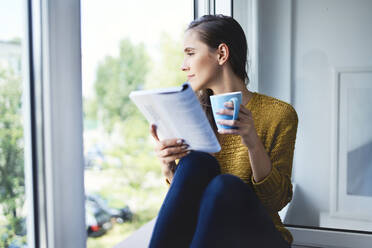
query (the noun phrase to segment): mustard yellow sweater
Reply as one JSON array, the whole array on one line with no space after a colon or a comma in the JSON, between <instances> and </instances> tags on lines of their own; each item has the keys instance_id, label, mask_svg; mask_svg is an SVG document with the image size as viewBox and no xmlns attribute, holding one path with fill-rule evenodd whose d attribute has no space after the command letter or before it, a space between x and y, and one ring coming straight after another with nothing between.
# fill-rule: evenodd
<instances>
[{"instance_id":1,"label":"mustard yellow sweater","mask_svg":"<svg viewBox=\"0 0 372 248\"><path fill-rule=\"evenodd\" d=\"M256 130L270 158L272 165L272 169L269 175L257 184L253 179L249 157L248 148L242 144L240 135L217 135L222 148L219 153L214 154L221 166L221 172L236 175L246 183L252 186L258 197L266 208L276 227L287 242L292 243L293 239L292 235L284 226L278 214L279 211L291 201L292 197L292 190L291 177L293 156L298 122L298 118L296 112L292 106L280 100L254 92L253 96L245 107L251 111L253 117Z\"/></svg>"}]
</instances>

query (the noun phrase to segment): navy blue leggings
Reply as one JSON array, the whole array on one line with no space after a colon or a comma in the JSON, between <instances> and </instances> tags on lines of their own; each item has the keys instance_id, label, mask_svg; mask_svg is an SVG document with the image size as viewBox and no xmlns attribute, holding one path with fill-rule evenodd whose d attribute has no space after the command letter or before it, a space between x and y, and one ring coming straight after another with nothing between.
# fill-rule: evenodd
<instances>
[{"instance_id":1,"label":"navy blue leggings","mask_svg":"<svg viewBox=\"0 0 372 248\"><path fill-rule=\"evenodd\" d=\"M236 176L225 174L221 175L218 162L214 157L206 153L194 151L180 160L171 185L158 215L152 235L150 244L150 248L181 248L185 247L200 248L228 248L243 247L276 248L286 248L290 247L275 227L269 215L251 187Z\"/></svg>"}]
</instances>

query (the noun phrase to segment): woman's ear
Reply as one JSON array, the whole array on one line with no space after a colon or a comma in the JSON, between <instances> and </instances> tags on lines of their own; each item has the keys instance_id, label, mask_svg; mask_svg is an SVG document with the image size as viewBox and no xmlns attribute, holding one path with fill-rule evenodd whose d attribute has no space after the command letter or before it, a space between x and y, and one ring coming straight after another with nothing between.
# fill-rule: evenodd
<instances>
[{"instance_id":1,"label":"woman's ear","mask_svg":"<svg viewBox=\"0 0 372 248\"><path fill-rule=\"evenodd\" d=\"M217 51L218 57L218 61L219 65L221 65L225 64L229 57L229 50L228 46L224 43L222 43L218 46Z\"/></svg>"}]
</instances>

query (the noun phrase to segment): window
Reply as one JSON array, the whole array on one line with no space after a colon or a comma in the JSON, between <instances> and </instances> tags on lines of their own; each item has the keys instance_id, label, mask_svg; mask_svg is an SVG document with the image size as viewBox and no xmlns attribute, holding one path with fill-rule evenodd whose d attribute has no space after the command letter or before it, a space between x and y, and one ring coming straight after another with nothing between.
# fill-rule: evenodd
<instances>
[{"instance_id":1,"label":"window","mask_svg":"<svg viewBox=\"0 0 372 248\"><path fill-rule=\"evenodd\" d=\"M153 150L154 144L149 133L149 125L128 97L131 90L172 86L181 84L186 80L186 76L180 69L183 58L183 33L189 23L193 18L193 0L175 1L170 0L154 1L145 0L135 1L116 1L82 0L81 5L82 51L84 119L85 190L86 194L86 225L88 237L87 247L111 247L123 240L134 231L156 216L168 187L161 172L160 162L156 160Z\"/></svg>"},{"instance_id":2,"label":"window","mask_svg":"<svg viewBox=\"0 0 372 248\"><path fill-rule=\"evenodd\" d=\"M22 73L22 60L24 56L22 46L24 42L23 36L24 30L24 26L22 22L24 13L21 0L15 1L0 1L0 23L8 23L0 28L0 247L20 247L27 244L27 238L26 217L28 213L25 194L24 150L25 149L24 134L24 115L22 95L24 93L22 81L25 77Z\"/></svg>"},{"instance_id":3,"label":"window","mask_svg":"<svg viewBox=\"0 0 372 248\"><path fill-rule=\"evenodd\" d=\"M259 1L251 0L247 1L233 0L234 16L243 26L247 34L251 57L251 77L260 93L272 96L291 103L297 111L299 121L293 167L292 178L294 187L292 200L280 213L281 218L293 235L295 244L322 247L369 247L372 239L371 230L372 219L371 214L371 150L372 132L370 131L371 111L369 106L371 102L371 50L365 41L371 39L371 32L364 32L372 17L371 13L365 10L371 8L371 2L357 0L358 4L338 3L295 1ZM347 51L336 45L344 37L349 37ZM355 16L350 23L348 16Z\"/></svg>"}]
</instances>

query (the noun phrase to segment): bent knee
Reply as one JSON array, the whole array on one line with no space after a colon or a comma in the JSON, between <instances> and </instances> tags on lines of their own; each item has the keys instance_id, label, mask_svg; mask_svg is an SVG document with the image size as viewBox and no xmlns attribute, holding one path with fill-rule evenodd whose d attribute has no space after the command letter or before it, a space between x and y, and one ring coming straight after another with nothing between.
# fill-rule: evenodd
<instances>
[{"instance_id":1,"label":"bent knee","mask_svg":"<svg viewBox=\"0 0 372 248\"><path fill-rule=\"evenodd\" d=\"M215 171L218 175L220 172L220 167L218 162L215 157L207 153L203 152L196 151L192 151L191 153L181 159L179 163L179 167L185 167L190 168L190 166L192 170L206 170Z\"/></svg>"},{"instance_id":2,"label":"bent knee","mask_svg":"<svg viewBox=\"0 0 372 248\"><path fill-rule=\"evenodd\" d=\"M221 174L213 179L210 184L212 185L210 186L219 189L225 189L237 187L237 184L241 184L242 182L242 181L239 177L229 174Z\"/></svg>"},{"instance_id":3,"label":"bent knee","mask_svg":"<svg viewBox=\"0 0 372 248\"><path fill-rule=\"evenodd\" d=\"M253 194L253 189L251 189L251 187L245 183L238 177L234 175L228 174L222 174L217 176L212 180L208 186L207 190L211 191L208 193L217 194L222 194L225 192L231 193L232 192L252 192Z\"/></svg>"}]
</instances>

